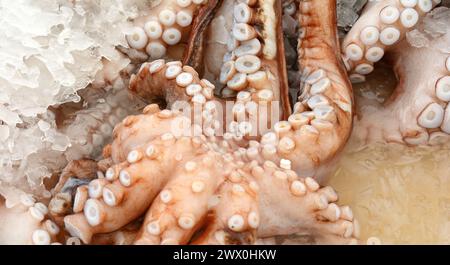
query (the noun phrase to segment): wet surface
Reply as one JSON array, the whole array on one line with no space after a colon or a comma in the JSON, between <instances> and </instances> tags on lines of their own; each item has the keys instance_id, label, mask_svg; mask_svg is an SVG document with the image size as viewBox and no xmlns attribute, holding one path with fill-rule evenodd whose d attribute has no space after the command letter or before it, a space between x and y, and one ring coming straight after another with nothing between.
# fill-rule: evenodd
<instances>
[{"instance_id":1,"label":"wet surface","mask_svg":"<svg viewBox=\"0 0 450 265\"><path fill-rule=\"evenodd\" d=\"M403 145L391 143L371 143L365 146L356 136L352 136L344 151L336 170L328 183L336 189L340 197L340 205L349 204L361 225L361 238L364 242L368 237L375 236L381 239L382 243L389 244L450 244L450 142L444 146L430 146L408 147ZM372 104L377 105L383 102L395 86L395 78L388 70L381 68L373 73L364 84L354 85L355 93L358 104Z\"/></svg>"},{"instance_id":2,"label":"wet surface","mask_svg":"<svg viewBox=\"0 0 450 265\"><path fill-rule=\"evenodd\" d=\"M338 192L340 199L340 204L347 204L351 206L361 225L361 239L365 240L371 236L379 237L383 243L403 243L446 244L450 243L450 147L408 147L396 144L371 144L361 149L358 145L352 142L347 147L336 171L328 184L332 185Z\"/></svg>"}]
</instances>

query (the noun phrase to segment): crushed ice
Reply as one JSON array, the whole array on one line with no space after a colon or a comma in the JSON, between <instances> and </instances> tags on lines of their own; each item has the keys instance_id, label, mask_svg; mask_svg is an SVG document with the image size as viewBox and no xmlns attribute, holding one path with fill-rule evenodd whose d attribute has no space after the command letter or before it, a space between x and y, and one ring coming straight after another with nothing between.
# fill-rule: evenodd
<instances>
[{"instance_id":1,"label":"crushed ice","mask_svg":"<svg viewBox=\"0 0 450 265\"><path fill-rule=\"evenodd\" d=\"M77 92L89 85L102 68L102 57L112 61L119 61L116 45L127 46L123 33L129 26L129 19L136 17L143 4L151 5L159 1L115 0L88 1L50 0L35 1L31 0L18 0L12 1L0 0L0 172L1 194L6 196L8 187L21 186L26 182L31 190L42 194L45 190L41 188L44 177L49 177L55 168L60 168L66 161L60 159L61 153L71 146L71 139L57 129L54 114L49 110L49 106L58 106L63 103L80 101L80 97ZM127 67L127 61L120 66Z\"/></svg>"}]
</instances>

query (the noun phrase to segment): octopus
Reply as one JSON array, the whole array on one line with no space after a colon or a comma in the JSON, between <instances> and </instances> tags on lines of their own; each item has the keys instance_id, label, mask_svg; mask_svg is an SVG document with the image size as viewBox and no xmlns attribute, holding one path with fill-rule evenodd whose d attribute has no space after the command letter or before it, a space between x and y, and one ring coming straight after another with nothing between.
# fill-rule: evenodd
<instances>
[{"instance_id":1,"label":"octopus","mask_svg":"<svg viewBox=\"0 0 450 265\"><path fill-rule=\"evenodd\" d=\"M39 201L24 193L17 204L11 205L5 200L0 201L0 242L26 244L247 244L288 243L292 235L296 235L303 244L380 244L376 236L364 242L359 240L360 228L350 207L338 204L338 195L332 187L324 185L352 131L355 106L351 82L362 82L384 55L399 77L398 87L383 107L367 107L369 113L356 120L356 133L362 134L368 142L381 139L411 145L443 143L450 132L450 93L450 56L441 48L450 42L449 33L435 39L424 49L412 48L405 40L406 33L415 28L440 1L394 0L369 2L359 19L341 43L337 34L336 1L318 0L281 1L277 0L176 0L159 2L134 22L134 26L126 36L130 47L117 47L132 63L123 83L132 95L147 104L139 115L135 110L120 111L127 107L122 91L106 94L106 100L94 102L94 112L81 111L67 123L68 133L77 128L77 118L95 116L86 135L82 135L68 165L56 178L50 198ZM282 17L287 16L296 21L299 83L293 90L287 74ZM105 74L96 85L100 87L120 80ZM94 158L84 158L95 149L102 151ZM26 228L16 235L17 226Z\"/></svg>"}]
</instances>

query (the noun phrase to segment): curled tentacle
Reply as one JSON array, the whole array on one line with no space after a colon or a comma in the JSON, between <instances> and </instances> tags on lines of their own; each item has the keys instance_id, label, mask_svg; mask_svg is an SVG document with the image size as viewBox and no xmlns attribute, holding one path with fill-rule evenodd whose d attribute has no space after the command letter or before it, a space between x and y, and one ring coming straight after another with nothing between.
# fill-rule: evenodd
<instances>
[{"instance_id":1,"label":"curled tentacle","mask_svg":"<svg viewBox=\"0 0 450 265\"><path fill-rule=\"evenodd\" d=\"M143 62L169 57L180 60L188 48L194 37L190 36L191 30L195 37L197 29L202 26L206 17L215 7L217 0L170 0L166 1L161 1L151 8L144 14L133 21L134 27L128 32L126 37L130 48L120 48L133 60Z\"/></svg>"},{"instance_id":2,"label":"curled tentacle","mask_svg":"<svg viewBox=\"0 0 450 265\"><path fill-rule=\"evenodd\" d=\"M274 132L269 132L261 140L260 153L278 163L283 159L291 161L293 168L304 175L313 176L321 165L330 161L336 155L348 138L351 129L352 103L351 88L336 50L340 48L336 38L334 6L328 3L314 2L301 2L299 18L302 27L301 42L299 50L299 63L302 67L305 81L300 101L294 108L294 112L287 121L282 121L274 125ZM167 71L168 65L161 61L157 61L143 68L131 84L131 90L146 97L151 100L161 96L169 105L176 99L187 98L183 93L196 95L195 99L204 102L200 87L189 86L184 90L176 81L176 77L181 76L182 70L180 65L170 65L171 71ZM246 108L252 105L247 103L251 101L255 107L259 107L269 101L274 100L274 93L263 89L259 91L241 91L237 97L237 103L230 114L233 119L241 113L250 112ZM238 133L245 134L259 126L245 122L225 123L221 128L226 127L232 134L238 127ZM235 6L225 1L221 9L228 10ZM280 93L281 85L269 83L269 86ZM248 141L239 145L250 148ZM224 11L218 10L218 19ZM165 89L161 89L164 81L166 85ZM275 64L273 69L280 67ZM275 11L275 6L270 10ZM267 81L261 83L267 85Z\"/></svg>"},{"instance_id":3,"label":"curled tentacle","mask_svg":"<svg viewBox=\"0 0 450 265\"><path fill-rule=\"evenodd\" d=\"M413 29L421 19L437 5L442 1L431 0L384 0L369 4L364 10L361 16L343 41L342 46L344 56L343 56L347 69L350 73L350 78L352 82L364 82L365 76L373 71L375 63L382 59L384 54L396 47L405 37L406 33Z\"/></svg>"},{"instance_id":4,"label":"curled tentacle","mask_svg":"<svg viewBox=\"0 0 450 265\"><path fill-rule=\"evenodd\" d=\"M382 141L402 143L410 145L436 145L448 142L450 135L450 108L448 102L450 102L450 54L441 47L448 47L450 41L450 36L448 25L445 32L429 41L427 47L415 48L406 40L401 43L389 53L389 59L392 63L399 81L393 93L381 108L375 111L373 106L361 106L362 117L356 124L356 134L365 141ZM449 9L442 7L437 13L433 12L426 18L438 22L440 17L444 21L450 22L448 18L450 13Z\"/></svg>"},{"instance_id":5,"label":"curled tentacle","mask_svg":"<svg viewBox=\"0 0 450 265\"><path fill-rule=\"evenodd\" d=\"M140 70L136 75L132 76L129 88L131 92L135 93L149 102L160 102L162 101L170 107L176 100L188 100L194 96L194 92L199 95L198 98L203 102L207 101L204 94L208 94L208 87L198 86L200 82L198 74L191 68L187 66L183 67L181 62L169 62L167 63L163 60L157 60L151 63L146 63L142 65ZM204 97L200 99L201 95Z\"/></svg>"}]
</instances>

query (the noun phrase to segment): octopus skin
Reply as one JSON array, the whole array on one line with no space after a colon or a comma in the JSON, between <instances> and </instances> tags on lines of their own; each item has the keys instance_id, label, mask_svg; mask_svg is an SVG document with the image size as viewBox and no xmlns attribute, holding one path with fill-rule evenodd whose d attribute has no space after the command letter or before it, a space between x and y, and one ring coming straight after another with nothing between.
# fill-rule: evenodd
<instances>
[{"instance_id":1,"label":"octopus skin","mask_svg":"<svg viewBox=\"0 0 450 265\"><path fill-rule=\"evenodd\" d=\"M381 108L377 106L368 106L362 110L362 117L357 121L355 133L367 141L383 140L389 142L403 143L409 145L438 145L448 142L450 134L450 108L448 103L450 99L450 55L447 48L450 44L450 28L446 24L444 34L429 41L429 45L421 48L413 47L405 40L389 53L389 59L399 80L398 84L393 93ZM442 6L442 14L449 16L450 11ZM433 13L429 17L433 19Z\"/></svg>"},{"instance_id":2,"label":"octopus skin","mask_svg":"<svg viewBox=\"0 0 450 265\"><path fill-rule=\"evenodd\" d=\"M58 193L73 193L73 185L79 185L78 181L72 182L72 187L63 187L61 183L65 183L69 178L76 176L85 180L94 178L98 172L91 170L98 166L90 160L85 158L91 157L94 158L100 157L104 144L110 141L112 130L122 119L129 115L137 112L141 107L142 103L138 98L130 96L126 90L114 89L107 91L91 87L87 90L90 94L85 96L88 107L74 112L66 116L61 125L60 131L71 139L71 146L64 152L64 156L68 163L58 176L60 185L58 185L51 190L54 198L50 201L49 208L52 215L56 217L67 213L68 206L71 204L70 197L65 194ZM92 172L95 174L86 174L86 172ZM64 107L57 111L64 111Z\"/></svg>"},{"instance_id":3,"label":"octopus skin","mask_svg":"<svg viewBox=\"0 0 450 265\"><path fill-rule=\"evenodd\" d=\"M369 2L358 20L343 40L342 45L343 60L350 75L350 78L353 83L364 82L366 75L372 72L374 68L374 64L382 59L384 55L397 46L405 37L406 33L412 30L421 20L428 13L442 1L440 0L383 0Z\"/></svg>"}]
</instances>

